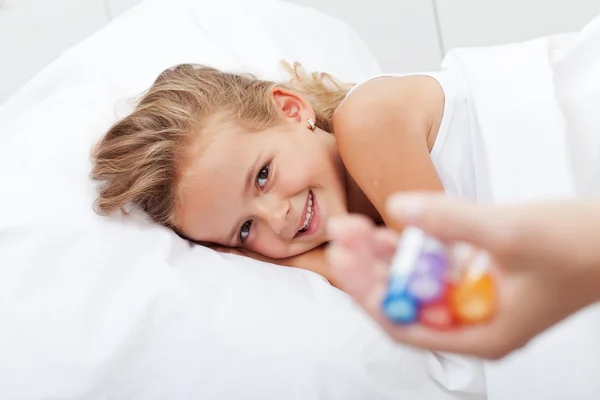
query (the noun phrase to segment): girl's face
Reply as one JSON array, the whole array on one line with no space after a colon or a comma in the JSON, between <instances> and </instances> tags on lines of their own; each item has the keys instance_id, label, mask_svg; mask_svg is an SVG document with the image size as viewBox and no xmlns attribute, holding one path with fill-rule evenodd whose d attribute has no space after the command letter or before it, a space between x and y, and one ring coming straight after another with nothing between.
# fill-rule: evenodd
<instances>
[{"instance_id":1,"label":"girl's face","mask_svg":"<svg viewBox=\"0 0 600 400\"><path fill-rule=\"evenodd\" d=\"M312 109L304 100L286 91L276 91L274 95L275 102L281 107L282 119L277 125L259 132L251 132L233 124L220 122L216 134L204 137L196 150L192 150L193 160L182 181L181 197L182 206L175 218L181 233L194 240L234 247L243 247L271 258L283 258L299 254L315 248L327 241L326 220L330 217L347 213L345 171L333 136L321 130L311 131L306 120L314 117Z\"/></svg>"}]
</instances>

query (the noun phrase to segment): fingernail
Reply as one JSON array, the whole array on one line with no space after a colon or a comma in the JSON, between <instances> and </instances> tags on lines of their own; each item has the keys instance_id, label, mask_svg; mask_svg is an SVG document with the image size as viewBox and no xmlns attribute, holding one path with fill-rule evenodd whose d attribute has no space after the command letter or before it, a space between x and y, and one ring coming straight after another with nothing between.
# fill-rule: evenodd
<instances>
[{"instance_id":1,"label":"fingernail","mask_svg":"<svg viewBox=\"0 0 600 400\"><path fill-rule=\"evenodd\" d=\"M392 195L388 198L386 210L394 217L399 218L405 221L410 221L418 218L421 213L422 206L421 199L415 196L398 194L396 195Z\"/></svg>"}]
</instances>

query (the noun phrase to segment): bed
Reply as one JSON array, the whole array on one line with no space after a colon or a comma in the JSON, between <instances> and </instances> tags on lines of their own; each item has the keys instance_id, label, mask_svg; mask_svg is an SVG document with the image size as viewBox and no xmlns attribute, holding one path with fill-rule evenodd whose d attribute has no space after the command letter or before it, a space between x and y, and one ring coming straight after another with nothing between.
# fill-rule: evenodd
<instances>
[{"instance_id":1,"label":"bed","mask_svg":"<svg viewBox=\"0 0 600 400\"><path fill-rule=\"evenodd\" d=\"M130 111L134 100L164 68L185 62L209 64L223 69L244 71L275 79L284 78L277 64L281 58L302 62L308 69L332 72L344 80L356 82L381 72L378 65L358 35L342 22L311 9L272 0L253 1L147 0L61 55L0 108L0 309L0 398L5 399L353 399L481 399L487 396L481 360L427 352L392 343L345 294L334 288L321 276L304 270L279 267L189 244L169 230L151 223L142 215L100 217L91 208L97 192L89 177L91 147L115 120Z\"/></svg>"}]
</instances>

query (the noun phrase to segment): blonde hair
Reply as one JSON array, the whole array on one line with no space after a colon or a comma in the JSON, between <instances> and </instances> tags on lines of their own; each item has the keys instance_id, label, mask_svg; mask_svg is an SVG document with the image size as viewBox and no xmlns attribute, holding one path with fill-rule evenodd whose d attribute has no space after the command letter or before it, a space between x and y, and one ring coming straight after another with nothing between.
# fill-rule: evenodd
<instances>
[{"instance_id":1,"label":"blonde hair","mask_svg":"<svg viewBox=\"0 0 600 400\"><path fill-rule=\"evenodd\" d=\"M174 217L180 205L179 186L183 171L188 165L190 154L188 149L209 118L217 113L254 130L264 129L277 123L279 115L271 95L273 87L281 87L296 91L310 102L315 112L317 127L333 134L332 115L352 86L339 81L327 73L308 73L296 62L293 67L284 62L285 67L292 77L287 83L277 83L258 79L251 74L234 74L220 71L211 67L193 64L182 64L162 72L141 99L132 113L111 127L92 152L93 166L91 178L100 182L95 207L98 213L105 215L118 211L126 213L129 205L140 207L154 222L176 229Z\"/></svg>"}]
</instances>

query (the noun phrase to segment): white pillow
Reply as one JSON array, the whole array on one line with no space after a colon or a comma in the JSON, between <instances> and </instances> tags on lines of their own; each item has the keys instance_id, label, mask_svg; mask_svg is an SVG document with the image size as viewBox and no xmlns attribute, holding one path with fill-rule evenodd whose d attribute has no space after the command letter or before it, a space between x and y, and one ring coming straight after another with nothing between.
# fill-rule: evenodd
<instances>
[{"instance_id":1,"label":"white pillow","mask_svg":"<svg viewBox=\"0 0 600 400\"><path fill-rule=\"evenodd\" d=\"M113 122L133 105L127 100L147 88L161 70L180 62L207 63L221 68L259 71L263 76L276 77L279 58L302 61L308 69L326 70L354 82L380 72L376 63L357 35L341 22L312 10L276 1L228 2L163 0L142 3L93 36L63 54L0 109L0 330L0 398L5 399L313 399L438 399L475 398L467 393L450 393L427 374L428 354L394 344L343 294L312 272L260 263L240 257L222 255L198 246L192 246L170 231L136 216L128 219L98 217L91 208L97 192L89 178L89 150ZM466 368L456 391L480 391L480 370ZM437 380L444 367L441 362L436 371Z\"/></svg>"}]
</instances>

